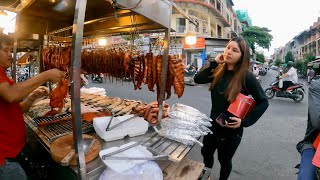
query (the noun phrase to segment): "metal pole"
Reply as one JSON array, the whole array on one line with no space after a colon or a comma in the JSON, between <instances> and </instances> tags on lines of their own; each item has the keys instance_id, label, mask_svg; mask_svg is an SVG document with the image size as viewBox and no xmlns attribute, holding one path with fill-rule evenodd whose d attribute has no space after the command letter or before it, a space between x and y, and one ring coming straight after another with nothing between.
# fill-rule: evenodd
<instances>
[{"instance_id":1,"label":"metal pole","mask_svg":"<svg viewBox=\"0 0 320 180\"><path fill-rule=\"evenodd\" d=\"M162 67L161 80L160 89L159 106L159 110L160 108L158 115L158 122L161 122L163 113L163 108L165 97L166 82L167 74L168 62L169 50L169 46L171 27L171 18L168 19L169 23L169 27L165 30L164 47L164 53L162 61ZM172 12L172 0L170 0L171 6L170 10L169 8L170 14L171 16Z\"/></svg>"},{"instance_id":2,"label":"metal pole","mask_svg":"<svg viewBox=\"0 0 320 180\"><path fill-rule=\"evenodd\" d=\"M87 0L77 0L76 3L74 19L72 34L72 42L71 61L71 65L70 69L71 75L71 97L72 101L71 105L72 109L72 116L73 136L77 161L78 165L78 179L86 179L86 168L84 152L83 146L82 131L81 115L80 98L80 81L81 59L81 53L83 36L84 22Z\"/></svg>"},{"instance_id":3,"label":"metal pole","mask_svg":"<svg viewBox=\"0 0 320 180\"><path fill-rule=\"evenodd\" d=\"M16 64L17 62L17 50L18 42L16 32L14 35L14 39L13 54L13 61L12 72L11 70L12 74L12 77L15 83L16 82L17 82L16 70L17 68Z\"/></svg>"}]
</instances>

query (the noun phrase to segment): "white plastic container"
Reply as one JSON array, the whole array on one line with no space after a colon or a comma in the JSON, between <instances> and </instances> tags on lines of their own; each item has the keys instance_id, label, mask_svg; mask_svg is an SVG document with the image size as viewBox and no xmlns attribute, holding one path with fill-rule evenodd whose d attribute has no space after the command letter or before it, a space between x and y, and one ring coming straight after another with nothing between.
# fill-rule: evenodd
<instances>
[{"instance_id":1,"label":"white plastic container","mask_svg":"<svg viewBox=\"0 0 320 180\"><path fill-rule=\"evenodd\" d=\"M111 118L111 116L107 116L109 117L104 117L94 118L93 121L93 126L97 134L98 134L100 138L104 139L106 142L111 141L122 139L126 136L132 137L142 135L146 133L148 129L148 122L143 119L144 118L138 117L137 117L128 121L113 129L108 131L106 131L106 129ZM125 120L134 116L135 115L125 115L127 116L122 116L114 117L110 125L110 127L111 127Z\"/></svg>"}]
</instances>

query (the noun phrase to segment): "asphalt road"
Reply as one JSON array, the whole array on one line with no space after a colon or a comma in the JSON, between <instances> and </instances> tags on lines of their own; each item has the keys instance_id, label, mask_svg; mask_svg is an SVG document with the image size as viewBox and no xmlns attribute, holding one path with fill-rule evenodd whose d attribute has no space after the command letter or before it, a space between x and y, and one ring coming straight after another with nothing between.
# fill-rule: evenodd
<instances>
[{"instance_id":1,"label":"asphalt road","mask_svg":"<svg viewBox=\"0 0 320 180\"><path fill-rule=\"evenodd\" d=\"M297 178L295 166L300 162L300 156L295 147L298 142L303 138L306 129L307 103L307 95L308 89L306 84L305 88L306 90L305 99L300 103L296 103L290 99L276 98L269 100L269 108L256 124L250 127L245 129L242 141L233 159L233 169L229 180L291 180ZM108 78L103 84L95 83L90 83L89 86L101 87L105 88L108 96L140 100L146 102L150 102L156 100L156 93L148 91L145 85L142 90L133 90L133 84L125 82L123 83L114 81L111 83ZM172 96L167 102L171 105L177 102L185 104L196 108L209 116L211 105L210 95L207 85L197 86L186 86L183 97L179 99L172 92ZM268 87L271 82L275 79L277 72L270 69L266 76L261 77L261 84L264 89ZM196 145L187 156L191 159L202 162L202 157L200 151L200 147ZM212 174L212 179L218 179L220 168L217 158L215 156L215 162Z\"/></svg>"}]
</instances>

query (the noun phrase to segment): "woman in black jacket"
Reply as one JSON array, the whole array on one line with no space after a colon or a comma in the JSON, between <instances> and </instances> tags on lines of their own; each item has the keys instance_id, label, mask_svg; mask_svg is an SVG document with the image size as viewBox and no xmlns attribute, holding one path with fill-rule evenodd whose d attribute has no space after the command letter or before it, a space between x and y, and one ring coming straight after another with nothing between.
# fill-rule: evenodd
<instances>
[{"instance_id":1,"label":"woman in black jacket","mask_svg":"<svg viewBox=\"0 0 320 180\"><path fill-rule=\"evenodd\" d=\"M261 86L249 69L249 64L250 58L249 47L246 41L242 37L237 37L230 40L223 54L219 55L195 76L194 81L199 84L211 83L209 90L211 91L212 108L210 117L214 120L222 113L229 115L231 120L237 123L228 124L228 122L225 127L220 126L217 122L213 121L212 126L213 134L206 135L203 140L204 145L201 151L204 159L204 163L206 167L211 168L213 167L213 156L216 149L218 150L218 159L221 165L220 176L220 180L228 179L232 169L232 158L236 151L240 143L243 132L243 127L247 127L252 125L261 117L268 107L268 101ZM255 106L245 119L238 118L227 112L230 102L234 101L239 93L252 96L256 102Z\"/></svg>"}]
</instances>

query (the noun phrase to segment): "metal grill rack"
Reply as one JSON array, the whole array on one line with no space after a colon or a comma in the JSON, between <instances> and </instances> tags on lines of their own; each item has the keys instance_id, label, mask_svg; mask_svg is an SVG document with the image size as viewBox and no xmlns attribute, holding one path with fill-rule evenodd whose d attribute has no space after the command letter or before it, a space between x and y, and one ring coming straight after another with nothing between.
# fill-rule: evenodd
<instances>
[{"instance_id":1,"label":"metal grill rack","mask_svg":"<svg viewBox=\"0 0 320 180\"><path fill-rule=\"evenodd\" d=\"M146 140L144 142L142 145L146 146L148 149L149 150L154 152L158 154L166 154L168 155L170 160L176 162L178 162L182 160L187 154L191 149L193 147L190 145L185 145L183 144L161 136L156 133L155 133Z\"/></svg>"},{"instance_id":2,"label":"metal grill rack","mask_svg":"<svg viewBox=\"0 0 320 180\"><path fill-rule=\"evenodd\" d=\"M58 123L48 125L44 126L38 126L39 131L40 131L48 138L49 142L50 143L59 137L72 133L72 122L68 120L66 121L62 121ZM51 117L41 117L35 118L31 120L35 125L37 125L42 122L49 122L55 120L61 119L62 118L71 117L71 113L67 113L62 115ZM85 133L93 131L94 128L93 128L92 124L86 121L82 121L82 129L83 133Z\"/></svg>"}]
</instances>

